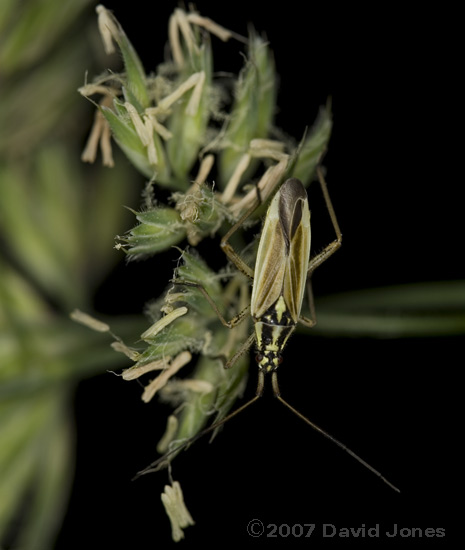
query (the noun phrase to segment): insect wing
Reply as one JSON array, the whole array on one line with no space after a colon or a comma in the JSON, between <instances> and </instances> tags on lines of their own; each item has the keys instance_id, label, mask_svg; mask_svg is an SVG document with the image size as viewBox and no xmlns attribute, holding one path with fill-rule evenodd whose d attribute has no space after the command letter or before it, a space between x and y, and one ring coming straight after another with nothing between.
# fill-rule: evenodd
<instances>
[{"instance_id":1,"label":"insect wing","mask_svg":"<svg viewBox=\"0 0 465 550\"><path fill-rule=\"evenodd\" d=\"M253 319L261 318L264 314L276 301L282 293L283 282L286 269L287 253L284 236L279 219L279 199L280 191L277 192L271 203L266 216L260 240L255 267L253 288L251 302L251 312Z\"/></svg>"},{"instance_id":2,"label":"insect wing","mask_svg":"<svg viewBox=\"0 0 465 550\"><path fill-rule=\"evenodd\" d=\"M301 309L306 287L307 275L309 260L311 239L310 214L307 195L303 186L298 180L294 179L289 181L299 182L300 189L294 185L290 212L292 215L287 226L289 237L289 251L286 266L283 288L283 295L293 321L297 323L300 317Z\"/></svg>"},{"instance_id":3,"label":"insect wing","mask_svg":"<svg viewBox=\"0 0 465 550\"><path fill-rule=\"evenodd\" d=\"M251 314L256 319L262 317L268 309L274 305L282 294L293 320L296 324L299 317L304 294L310 249L310 216L307 195L303 186L298 179L290 179L285 182L273 199L268 210L261 236L256 262L251 304Z\"/></svg>"}]
</instances>

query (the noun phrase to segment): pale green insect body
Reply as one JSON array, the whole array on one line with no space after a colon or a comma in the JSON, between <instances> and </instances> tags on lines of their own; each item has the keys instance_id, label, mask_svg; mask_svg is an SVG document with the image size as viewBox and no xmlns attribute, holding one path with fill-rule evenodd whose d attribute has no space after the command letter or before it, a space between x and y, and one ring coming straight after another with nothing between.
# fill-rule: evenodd
<instances>
[{"instance_id":1,"label":"pale green insect body","mask_svg":"<svg viewBox=\"0 0 465 550\"><path fill-rule=\"evenodd\" d=\"M257 353L256 357L259 369L268 372L275 370L281 362L281 352L299 320L303 299L305 293L311 241L310 216L307 194L300 180L293 178L285 182L272 200L267 213L260 240L255 268L251 304L251 314L254 322Z\"/></svg>"},{"instance_id":2,"label":"pale green insect body","mask_svg":"<svg viewBox=\"0 0 465 550\"><path fill-rule=\"evenodd\" d=\"M341 448L395 491L401 492L379 472L345 445L310 420L282 398L278 382L277 369L282 360L281 353L298 322L310 328L316 324L314 305L309 280L314 270L328 259L341 246L342 236L321 169L317 168L317 175L335 233L337 238L310 260L311 228L307 194L303 185L298 179L292 178L285 181L270 203L262 230L254 269L247 265L228 243L229 239L255 209L249 209L221 240L221 247L230 260L240 271L253 280L250 312L254 325L254 331L236 353L224 365L226 369L232 367L240 356L255 342L257 351L256 358L258 365L258 382L255 396L225 417L215 422L157 460L138 475L155 471L169 463L169 458L201 437L215 430L246 409L263 395L266 374L270 373L274 396L293 413L315 430ZM177 280L177 283L199 289L225 327L232 329L245 319L248 308L244 309L230 321L226 320L204 287L200 283ZM310 318L301 315L303 299L308 286Z\"/></svg>"}]
</instances>

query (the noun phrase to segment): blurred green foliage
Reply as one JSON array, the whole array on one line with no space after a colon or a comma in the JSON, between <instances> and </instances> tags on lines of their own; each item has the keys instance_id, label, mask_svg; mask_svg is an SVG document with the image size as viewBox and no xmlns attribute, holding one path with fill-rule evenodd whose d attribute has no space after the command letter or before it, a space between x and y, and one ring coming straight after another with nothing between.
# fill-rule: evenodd
<instances>
[{"instance_id":1,"label":"blurred green foliage","mask_svg":"<svg viewBox=\"0 0 465 550\"><path fill-rule=\"evenodd\" d=\"M0 11L0 393L0 544L25 549L51 548L65 511L74 471L74 426L72 414L73 391L77 381L121 364L120 357L109 348L108 336L90 332L69 319L70 310L77 307L91 310L94 290L119 258L113 249L114 236L127 222L128 212L121 206L131 203L138 194L133 176L123 167L116 173L100 167L83 166L79 160L82 139L89 126L89 110L76 91L95 55L90 46L95 40L95 24L90 1L29 0L22 2L2 1ZM136 335L138 330L123 319L117 322L121 334Z\"/></svg>"}]
</instances>

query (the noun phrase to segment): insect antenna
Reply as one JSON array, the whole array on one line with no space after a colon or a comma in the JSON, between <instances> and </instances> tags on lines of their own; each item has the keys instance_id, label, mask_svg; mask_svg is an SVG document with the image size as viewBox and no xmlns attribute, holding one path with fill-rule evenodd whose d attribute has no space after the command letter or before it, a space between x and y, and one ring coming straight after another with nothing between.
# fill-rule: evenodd
<instances>
[{"instance_id":1,"label":"insect antenna","mask_svg":"<svg viewBox=\"0 0 465 550\"><path fill-rule=\"evenodd\" d=\"M386 479L383 475L364 460L345 445L327 432L311 421L281 397L277 379L277 374L275 370L272 374L272 385L275 397L293 413L322 435L334 443L339 447L346 452L379 478L396 492L400 493L399 489Z\"/></svg>"},{"instance_id":2,"label":"insect antenna","mask_svg":"<svg viewBox=\"0 0 465 550\"><path fill-rule=\"evenodd\" d=\"M264 373L259 371L259 375L256 395L244 404L236 409L224 418L216 422L204 429L194 436L189 438L178 446L164 454L164 455L136 474L133 479L134 480L146 474L155 472L168 465L167 458L172 455L180 451L227 422L238 415L255 402L263 395L264 381Z\"/></svg>"}]
</instances>

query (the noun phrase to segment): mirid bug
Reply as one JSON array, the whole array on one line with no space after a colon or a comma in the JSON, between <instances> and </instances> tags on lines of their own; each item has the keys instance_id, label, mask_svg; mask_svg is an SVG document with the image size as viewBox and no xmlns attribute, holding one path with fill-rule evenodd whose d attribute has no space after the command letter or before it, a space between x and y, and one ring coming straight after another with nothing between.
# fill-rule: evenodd
<instances>
[{"instance_id":1,"label":"mirid bug","mask_svg":"<svg viewBox=\"0 0 465 550\"><path fill-rule=\"evenodd\" d=\"M328 212L337 238L329 244L319 253L310 260L311 227L307 193L301 182L294 177L285 181L273 198L268 209L260 238L254 271L242 260L229 243L229 239L252 213L258 204L258 200L225 235L220 244L225 253L238 269L253 280L251 305L229 321L225 320L206 290L198 283L176 280L175 283L198 288L209 302L223 324L231 329L243 320L249 309L254 325L254 331L232 358L224 364L226 369L232 367L239 357L255 343L258 369L258 381L256 393L254 397L221 420L213 424L164 455L138 474L140 475L158 470L165 465L168 456L177 452L231 419L263 396L266 375L270 373L274 396L285 406L314 429L340 447L396 491L401 492L374 468L343 444L311 421L282 398L278 383L277 370L282 362L282 352L288 340L298 323L312 328L316 322L312 293L309 280L314 270L331 256L341 246L342 236L322 173L318 167L317 174ZM310 318L302 316L301 311L306 288L309 296Z\"/></svg>"}]
</instances>

